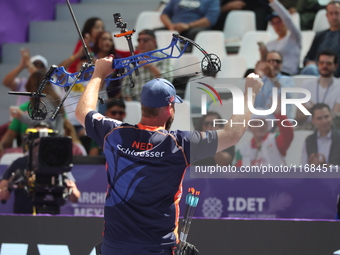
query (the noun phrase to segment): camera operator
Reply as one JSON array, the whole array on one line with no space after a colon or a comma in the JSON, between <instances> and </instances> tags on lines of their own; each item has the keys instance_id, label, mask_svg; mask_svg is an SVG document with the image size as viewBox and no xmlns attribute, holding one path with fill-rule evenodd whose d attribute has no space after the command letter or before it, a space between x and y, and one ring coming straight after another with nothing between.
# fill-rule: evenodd
<instances>
[{"instance_id":1,"label":"camera operator","mask_svg":"<svg viewBox=\"0 0 340 255\"><path fill-rule=\"evenodd\" d=\"M73 175L69 171L58 176L40 175L34 173L30 166L30 157L31 151L26 155L13 161L4 174L0 183L0 199L3 204L10 198L11 191L13 190L15 195L13 213L23 214L42 213L58 214L60 205L63 205L66 201L66 199L74 203L78 202L80 196L80 192L77 187ZM54 198L42 204L40 200L38 204L33 201L33 197L37 196L39 198L37 194L34 193L36 188L41 183L38 183L38 176L39 180L44 179L50 179L55 178L57 184L51 188L52 192L51 194L46 194L47 197L49 195ZM43 126L36 126L37 131L44 129L54 132L53 131ZM57 191L53 194L54 189Z\"/></svg>"}]
</instances>

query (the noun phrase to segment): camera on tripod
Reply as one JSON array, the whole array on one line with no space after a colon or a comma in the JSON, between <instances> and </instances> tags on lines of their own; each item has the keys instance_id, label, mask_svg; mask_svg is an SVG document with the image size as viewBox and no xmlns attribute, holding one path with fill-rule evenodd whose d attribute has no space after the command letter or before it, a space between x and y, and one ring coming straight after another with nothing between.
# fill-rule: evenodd
<instances>
[{"instance_id":1,"label":"camera on tripod","mask_svg":"<svg viewBox=\"0 0 340 255\"><path fill-rule=\"evenodd\" d=\"M68 137L61 137L56 133L48 131L48 129L41 129L34 132L29 132L27 137L29 156L28 165L27 184L30 195L32 199L32 203L37 213L60 214L60 206L64 205L68 199L69 193L66 183L67 177L65 173L70 172L73 166L72 161L72 139Z\"/></svg>"}]
</instances>

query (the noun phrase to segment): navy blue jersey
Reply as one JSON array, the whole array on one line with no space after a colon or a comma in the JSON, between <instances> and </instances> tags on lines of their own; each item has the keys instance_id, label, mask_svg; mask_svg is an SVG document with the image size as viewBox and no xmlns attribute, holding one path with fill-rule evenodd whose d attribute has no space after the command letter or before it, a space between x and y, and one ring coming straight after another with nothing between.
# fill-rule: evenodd
<instances>
[{"instance_id":1,"label":"navy blue jersey","mask_svg":"<svg viewBox=\"0 0 340 255\"><path fill-rule=\"evenodd\" d=\"M182 194L181 186L185 170L189 164L190 158L195 160L215 155L217 147L217 136L215 131L209 131L206 138L202 138L200 132L180 131L167 131L160 127L150 127L139 124L134 126L105 117L96 112L92 111L86 117L85 123L87 135L93 138L103 149L107 162L108 191L105 206L104 218L105 222L104 239L110 242L115 242L150 245L174 245L177 237L177 225L179 213L178 205Z\"/></svg>"}]
</instances>

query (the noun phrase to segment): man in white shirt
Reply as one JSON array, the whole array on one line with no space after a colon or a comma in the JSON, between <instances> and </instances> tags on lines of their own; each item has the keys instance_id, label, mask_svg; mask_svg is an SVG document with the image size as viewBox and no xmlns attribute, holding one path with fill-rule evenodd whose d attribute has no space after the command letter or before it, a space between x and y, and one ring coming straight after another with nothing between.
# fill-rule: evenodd
<instances>
[{"instance_id":1,"label":"man in white shirt","mask_svg":"<svg viewBox=\"0 0 340 255\"><path fill-rule=\"evenodd\" d=\"M333 116L340 112L340 79L334 77L334 73L338 66L337 61L337 57L335 53L329 50L325 50L320 52L317 63L320 76L319 77L311 78L306 79L302 84L302 87L310 91L311 95L310 101L304 104L305 108L309 111L316 103L326 103L329 107ZM295 119L298 121L299 125L304 122L310 122L310 118L302 113L298 108L297 110Z\"/></svg>"},{"instance_id":2,"label":"man in white shirt","mask_svg":"<svg viewBox=\"0 0 340 255\"><path fill-rule=\"evenodd\" d=\"M328 105L323 103L317 103L311 108L312 118L312 122L316 130L314 133L306 138L305 143L302 150L301 163L302 165L309 164L313 164L317 166L325 164L339 165L340 161L339 152L340 132L332 127L332 120L331 113L330 109Z\"/></svg>"}]
</instances>

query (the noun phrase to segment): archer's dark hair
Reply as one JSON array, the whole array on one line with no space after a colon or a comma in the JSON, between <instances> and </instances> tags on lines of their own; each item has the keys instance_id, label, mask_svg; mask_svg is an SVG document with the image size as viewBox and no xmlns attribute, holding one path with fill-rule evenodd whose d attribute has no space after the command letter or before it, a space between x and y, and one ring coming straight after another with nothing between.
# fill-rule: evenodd
<instances>
[{"instance_id":1,"label":"archer's dark hair","mask_svg":"<svg viewBox=\"0 0 340 255\"><path fill-rule=\"evenodd\" d=\"M157 117L161 108L157 108L147 107L142 105L141 108L142 106L142 116L145 117L149 118L156 117Z\"/></svg>"},{"instance_id":2,"label":"archer's dark hair","mask_svg":"<svg viewBox=\"0 0 340 255\"><path fill-rule=\"evenodd\" d=\"M330 111L328 112L331 112L329 105L328 105L324 103L318 103L314 105L310 110L310 111L313 117L314 115L315 110L326 108Z\"/></svg>"},{"instance_id":3,"label":"archer's dark hair","mask_svg":"<svg viewBox=\"0 0 340 255\"><path fill-rule=\"evenodd\" d=\"M326 49L324 50L323 50L319 52L317 58L317 60L318 62L321 55L333 56L334 58L334 64L337 64L338 60L337 55L331 50Z\"/></svg>"},{"instance_id":4,"label":"archer's dark hair","mask_svg":"<svg viewBox=\"0 0 340 255\"><path fill-rule=\"evenodd\" d=\"M125 111L126 107L126 106L123 100L119 99L115 100L112 100L107 102L106 107L106 109L109 109L115 106L118 106L124 109Z\"/></svg>"}]
</instances>

